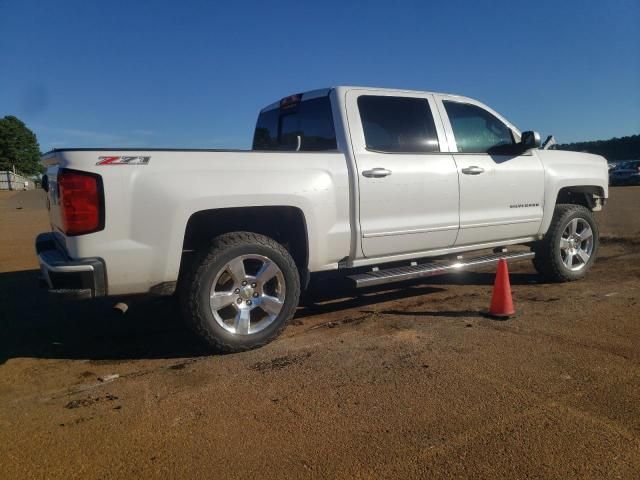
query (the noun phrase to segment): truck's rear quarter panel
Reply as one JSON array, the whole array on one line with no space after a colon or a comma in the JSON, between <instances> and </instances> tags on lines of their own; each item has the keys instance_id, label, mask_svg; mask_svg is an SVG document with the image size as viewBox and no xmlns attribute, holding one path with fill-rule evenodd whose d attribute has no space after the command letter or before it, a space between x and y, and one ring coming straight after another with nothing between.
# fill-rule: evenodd
<instances>
[{"instance_id":1,"label":"truck's rear quarter panel","mask_svg":"<svg viewBox=\"0 0 640 480\"><path fill-rule=\"evenodd\" d=\"M55 161L48 160L52 182L59 168L67 168L97 173L102 176L104 188L105 228L100 232L72 237L61 236L71 258L100 257L106 263L108 294L147 293L153 285L177 280L186 225L191 215L199 211L232 207L271 206L289 206L298 208L304 213L309 241L309 269L314 270L331 269L348 253L350 243L348 174L345 157L341 153L174 151L105 151L70 150L55 152ZM149 156L147 165L97 164L100 156ZM56 205L52 205L51 220L54 231L60 232L61 224Z\"/></svg>"}]
</instances>

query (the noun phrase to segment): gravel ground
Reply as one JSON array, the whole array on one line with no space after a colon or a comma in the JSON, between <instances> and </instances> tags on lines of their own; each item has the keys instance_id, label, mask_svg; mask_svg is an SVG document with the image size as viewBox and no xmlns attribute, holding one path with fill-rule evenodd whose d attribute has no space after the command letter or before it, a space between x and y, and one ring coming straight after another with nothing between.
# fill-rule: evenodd
<instances>
[{"instance_id":1,"label":"gravel ground","mask_svg":"<svg viewBox=\"0 0 640 480\"><path fill-rule=\"evenodd\" d=\"M114 300L59 305L36 288L37 264L32 248L35 234L48 228L41 192L0 193L0 462L3 478L389 478L640 478L640 214L640 187L611 188L611 202L598 218L605 240L594 268L585 280L569 284L543 284L528 262L512 265L511 278L518 317L507 321L488 320L479 314L489 303L493 273L480 271L394 287L372 289L358 295L348 290L336 290L324 301L302 308L282 337L263 349L236 355L209 356L180 324L172 300L135 298L125 316L111 309Z\"/></svg>"}]
</instances>

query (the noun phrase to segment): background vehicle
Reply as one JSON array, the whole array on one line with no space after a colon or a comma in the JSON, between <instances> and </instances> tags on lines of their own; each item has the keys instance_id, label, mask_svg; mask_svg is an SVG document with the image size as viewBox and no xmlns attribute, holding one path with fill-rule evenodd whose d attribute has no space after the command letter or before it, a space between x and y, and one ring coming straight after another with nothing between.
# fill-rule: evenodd
<instances>
[{"instance_id":1,"label":"background vehicle","mask_svg":"<svg viewBox=\"0 0 640 480\"><path fill-rule=\"evenodd\" d=\"M640 160L631 160L618 163L614 169L609 171L609 181L610 185L640 185Z\"/></svg>"},{"instance_id":2,"label":"background vehicle","mask_svg":"<svg viewBox=\"0 0 640 480\"><path fill-rule=\"evenodd\" d=\"M252 151L129 149L58 149L44 155L52 232L40 236L35 243L46 284L54 292L85 297L147 293L170 295L178 291L185 319L211 347L227 352L257 347L273 339L293 316L301 291L306 288L312 273L338 270L360 287L427 276L508 258L533 258L537 270L553 281L575 280L585 275L596 257L599 233L591 211L600 209L608 195L606 160L596 155L554 150L537 150L541 140L536 132L522 132L492 109L474 99L439 93L352 87L338 87L289 96L264 108L258 117ZM502 247L517 244L529 245L533 252L503 253ZM497 253L467 258L460 255L484 249L496 249Z\"/></svg>"}]
</instances>

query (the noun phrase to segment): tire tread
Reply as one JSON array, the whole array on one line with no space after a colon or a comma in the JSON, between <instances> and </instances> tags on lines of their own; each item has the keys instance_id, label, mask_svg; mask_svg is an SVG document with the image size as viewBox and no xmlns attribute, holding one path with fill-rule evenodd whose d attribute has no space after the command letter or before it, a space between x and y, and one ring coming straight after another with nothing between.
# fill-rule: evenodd
<instances>
[{"instance_id":1,"label":"tire tread","mask_svg":"<svg viewBox=\"0 0 640 480\"><path fill-rule=\"evenodd\" d=\"M559 246L554 243L558 229L562 228L568 217L577 212L591 221L595 244L592 256L596 255L598 244L598 232L597 225L591 211L582 205L572 204L558 204L555 208L553 218L545 237L534 246L536 254L533 260L534 268L544 277L549 280L557 282L568 282L578 280L584 276L591 266L589 265L578 275L573 274L565 269L560 263L555 260L556 250Z\"/></svg>"},{"instance_id":2,"label":"tire tread","mask_svg":"<svg viewBox=\"0 0 640 480\"><path fill-rule=\"evenodd\" d=\"M295 311L298 302L293 303L289 310L281 313L285 313L285 321L280 322L277 328L261 341L250 344L230 344L214 334L207 325L208 321L201 313L201 309L199 291L201 287L201 279L205 274L207 269L212 263L217 262L220 256L230 248L247 245L260 245L278 251L284 259L287 267L296 272L295 277L298 281L293 285L287 285L287 293L299 297L300 289L297 266L289 253L283 246L267 236L251 232L230 232L213 238L208 249L203 249L198 255L182 286L181 303L184 318L189 327L215 351L221 353L232 353L246 351L261 347L269 343L282 333L288 324Z\"/></svg>"}]
</instances>

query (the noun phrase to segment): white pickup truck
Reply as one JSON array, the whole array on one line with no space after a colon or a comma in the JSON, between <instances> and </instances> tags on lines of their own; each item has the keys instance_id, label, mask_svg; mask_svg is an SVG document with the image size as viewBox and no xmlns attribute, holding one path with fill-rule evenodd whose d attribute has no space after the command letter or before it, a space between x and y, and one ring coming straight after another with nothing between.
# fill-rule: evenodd
<instances>
[{"instance_id":1,"label":"white pickup truck","mask_svg":"<svg viewBox=\"0 0 640 480\"><path fill-rule=\"evenodd\" d=\"M598 246L598 230L592 212L603 207L608 195L608 168L604 158L590 154L540 149L540 136L534 132L522 132L485 104L461 96L428 92L354 87L337 87L288 96L260 110L251 151L159 149L56 149L43 155L52 231L38 236L36 246L45 285L53 292L67 296L92 297L150 293L160 295L178 294L186 321L217 351L239 351L260 346L275 338L291 319L312 273L338 270L360 287L417 278L507 259L532 258L537 271L554 282L581 279L593 264ZM519 244L530 246L529 251L508 253L503 247ZM494 253L468 256L470 252L494 248Z\"/></svg>"}]
</instances>

